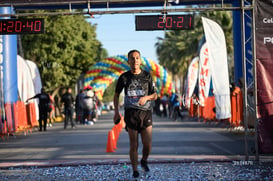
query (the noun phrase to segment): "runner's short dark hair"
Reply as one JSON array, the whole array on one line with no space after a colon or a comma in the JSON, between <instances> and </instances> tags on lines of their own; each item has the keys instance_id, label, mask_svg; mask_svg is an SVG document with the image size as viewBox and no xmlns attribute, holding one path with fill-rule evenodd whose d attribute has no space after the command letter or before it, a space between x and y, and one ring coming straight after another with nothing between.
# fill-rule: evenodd
<instances>
[{"instance_id":1,"label":"runner's short dark hair","mask_svg":"<svg viewBox=\"0 0 273 181\"><path fill-rule=\"evenodd\" d=\"M128 59L130 55L135 52L139 53L140 56L140 51L135 49L131 50L128 52Z\"/></svg>"}]
</instances>

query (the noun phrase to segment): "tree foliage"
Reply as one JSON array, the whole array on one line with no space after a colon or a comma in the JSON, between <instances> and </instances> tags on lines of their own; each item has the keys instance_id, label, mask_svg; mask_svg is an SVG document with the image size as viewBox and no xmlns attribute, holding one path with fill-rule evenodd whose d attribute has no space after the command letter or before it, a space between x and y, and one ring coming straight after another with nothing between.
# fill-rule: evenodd
<instances>
[{"instance_id":1,"label":"tree foliage","mask_svg":"<svg viewBox=\"0 0 273 181\"><path fill-rule=\"evenodd\" d=\"M103 102L109 102L113 101L114 93L115 93L115 89L117 81L114 81L113 83L109 85L109 86L105 91L103 97Z\"/></svg>"},{"instance_id":2,"label":"tree foliage","mask_svg":"<svg viewBox=\"0 0 273 181\"><path fill-rule=\"evenodd\" d=\"M76 15L72 16L55 16L45 17L45 34L26 35L22 35L21 39L24 56L24 58L34 61L37 65L40 71L42 81L45 88L50 91L53 91L61 87L73 87L81 74L86 72L88 68L97 62L106 57L107 53L102 47L101 43L96 38L96 27L86 21L84 15Z\"/></svg>"}]
</instances>

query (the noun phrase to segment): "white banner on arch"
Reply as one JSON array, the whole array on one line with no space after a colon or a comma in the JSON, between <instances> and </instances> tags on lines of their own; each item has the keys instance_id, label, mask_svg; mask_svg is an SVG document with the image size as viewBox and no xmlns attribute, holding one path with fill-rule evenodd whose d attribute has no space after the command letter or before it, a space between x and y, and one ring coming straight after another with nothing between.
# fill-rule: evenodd
<instances>
[{"instance_id":1,"label":"white banner on arch","mask_svg":"<svg viewBox=\"0 0 273 181\"><path fill-rule=\"evenodd\" d=\"M202 19L205 35L209 53L209 63L211 68L211 72L213 85L213 92L215 97L216 113L216 119L226 119L231 117L230 91L229 84L229 78L227 60L227 53L225 37L224 33L221 27L215 22L209 19L202 17Z\"/></svg>"},{"instance_id":2,"label":"white banner on arch","mask_svg":"<svg viewBox=\"0 0 273 181\"><path fill-rule=\"evenodd\" d=\"M205 98L207 98L209 94L210 88L211 76L211 72L209 62L209 54L208 50L207 43L204 43L201 48L199 56L200 56L199 67L199 103L201 106L205 106Z\"/></svg>"},{"instance_id":3,"label":"white banner on arch","mask_svg":"<svg viewBox=\"0 0 273 181\"><path fill-rule=\"evenodd\" d=\"M190 100L195 88L197 82L198 76L199 61L199 57L195 57L191 62L188 69L187 80L186 95L185 102L185 106L188 108L190 108Z\"/></svg>"}]
</instances>

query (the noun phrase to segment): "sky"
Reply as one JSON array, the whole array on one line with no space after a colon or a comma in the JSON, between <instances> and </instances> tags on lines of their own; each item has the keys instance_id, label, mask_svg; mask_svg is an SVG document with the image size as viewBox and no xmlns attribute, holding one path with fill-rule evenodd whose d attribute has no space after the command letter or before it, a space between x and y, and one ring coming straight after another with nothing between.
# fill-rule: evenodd
<instances>
[{"instance_id":1,"label":"sky","mask_svg":"<svg viewBox=\"0 0 273 181\"><path fill-rule=\"evenodd\" d=\"M94 18L87 20L93 24L97 24L97 29L96 31L97 35L97 39L102 43L103 47L108 51L108 55L111 56L122 55L126 55L130 49L138 49L141 53L141 55L158 63L158 59L156 53L156 49L155 45L157 41L157 37L164 37L164 31L135 31L135 14L114 14L112 15L106 14L104 15L94 15Z\"/></svg>"}]
</instances>

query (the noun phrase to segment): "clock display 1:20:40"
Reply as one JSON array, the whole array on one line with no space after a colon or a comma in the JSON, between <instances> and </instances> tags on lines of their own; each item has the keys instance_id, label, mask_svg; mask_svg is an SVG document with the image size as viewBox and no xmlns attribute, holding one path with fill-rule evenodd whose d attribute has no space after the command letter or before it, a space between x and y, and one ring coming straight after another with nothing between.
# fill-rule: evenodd
<instances>
[{"instance_id":1,"label":"clock display 1:20:40","mask_svg":"<svg viewBox=\"0 0 273 181\"><path fill-rule=\"evenodd\" d=\"M0 34L17 34L34 33L43 33L44 31L44 19L4 19L0 20Z\"/></svg>"}]
</instances>

